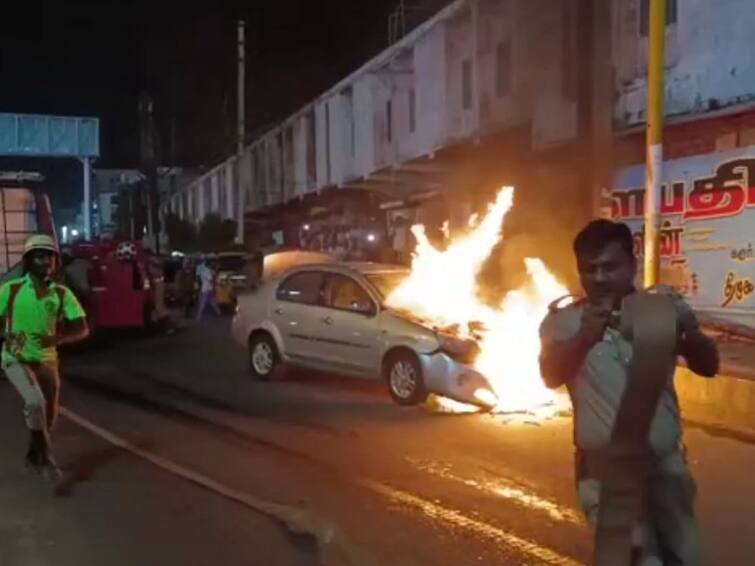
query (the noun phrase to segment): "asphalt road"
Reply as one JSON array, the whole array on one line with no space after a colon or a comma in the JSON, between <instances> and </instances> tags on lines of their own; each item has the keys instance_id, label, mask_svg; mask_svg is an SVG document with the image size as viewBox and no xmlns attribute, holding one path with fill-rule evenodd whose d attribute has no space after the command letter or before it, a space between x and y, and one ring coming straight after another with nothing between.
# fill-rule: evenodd
<instances>
[{"instance_id":1,"label":"asphalt road","mask_svg":"<svg viewBox=\"0 0 755 566\"><path fill-rule=\"evenodd\" d=\"M379 384L297 372L271 384L254 382L247 376L245 352L229 340L227 320L211 320L173 336L126 340L66 360L64 406L137 445L237 492L303 512L307 522L334 540L331 555L342 542L357 565L587 564L591 547L590 535L577 509L572 476L570 419L562 416L542 423L518 415L440 415L427 408L401 408L393 405ZM313 550L258 513L198 487L127 454L101 446L107 457L95 458L89 479L76 486L69 497L44 504L59 514L74 517L65 531L82 540L93 534L111 541L118 556L136 546L145 558L129 563L150 564L306 564L314 558ZM700 492L698 508L706 544L707 564L750 565L755 547L755 474L755 446L692 428L686 437ZM62 461L75 465L81 451L69 437L85 434L69 423L62 423L59 447ZM102 535L108 521L118 521L117 534ZM104 508L86 505L88 496ZM103 564L95 560L76 564Z\"/></svg>"}]
</instances>

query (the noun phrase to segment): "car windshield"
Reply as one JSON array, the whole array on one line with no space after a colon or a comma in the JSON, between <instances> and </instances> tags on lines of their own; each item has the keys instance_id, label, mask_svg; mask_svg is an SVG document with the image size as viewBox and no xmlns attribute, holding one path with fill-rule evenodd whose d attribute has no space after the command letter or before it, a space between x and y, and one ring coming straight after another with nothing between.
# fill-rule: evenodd
<instances>
[{"instance_id":1,"label":"car windshield","mask_svg":"<svg viewBox=\"0 0 755 566\"><path fill-rule=\"evenodd\" d=\"M408 275L408 271L394 271L392 272L378 272L365 274L366 279L376 288L382 299L384 299L402 282L403 282Z\"/></svg>"}]
</instances>

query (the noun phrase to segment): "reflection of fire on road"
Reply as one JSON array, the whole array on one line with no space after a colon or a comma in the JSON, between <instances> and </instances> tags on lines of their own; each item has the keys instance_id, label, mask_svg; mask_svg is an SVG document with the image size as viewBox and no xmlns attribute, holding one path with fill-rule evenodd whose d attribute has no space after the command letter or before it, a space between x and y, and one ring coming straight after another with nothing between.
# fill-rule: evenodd
<instances>
[{"instance_id":1,"label":"reflection of fire on road","mask_svg":"<svg viewBox=\"0 0 755 566\"><path fill-rule=\"evenodd\" d=\"M436 249L429 241L422 226L414 226L412 230L418 242L412 264L411 275L386 299L389 306L410 311L440 327L451 328L461 336L474 336L479 340L480 352L474 366L489 379L498 397L497 411L533 410L553 402L554 394L544 387L539 376L538 358L540 349L538 330L550 302L566 294L566 290L538 259L525 259L529 280L523 288L508 293L497 307L486 304L478 296L478 275L493 248L500 241L502 220L512 205L513 188L503 188L481 221L471 220L469 232L452 239L445 250ZM446 410L462 412L467 406L443 401Z\"/></svg>"}]
</instances>

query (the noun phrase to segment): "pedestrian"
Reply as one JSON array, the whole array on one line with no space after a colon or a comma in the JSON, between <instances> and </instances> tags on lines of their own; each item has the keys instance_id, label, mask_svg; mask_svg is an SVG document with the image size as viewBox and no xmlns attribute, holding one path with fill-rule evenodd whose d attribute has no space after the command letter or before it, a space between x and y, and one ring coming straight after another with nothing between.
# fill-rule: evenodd
<instances>
[{"instance_id":1,"label":"pedestrian","mask_svg":"<svg viewBox=\"0 0 755 566\"><path fill-rule=\"evenodd\" d=\"M205 311L209 306L218 316L222 315L215 299L214 290L214 284L215 274L205 258L202 258L197 268L196 272L200 287L199 298L199 302L196 315L196 320L200 321Z\"/></svg>"},{"instance_id":2,"label":"pedestrian","mask_svg":"<svg viewBox=\"0 0 755 566\"><path fill-rule=\"evenodd\" d=\"M709 378L718 372L718 353L715 343L701 332L692 309L672 288L660 286L641 292L633 287L637 269L631 232L626 225L598 219L588 224L577 236L573 244L580 278L586 297L563 307L554 302L541 327L541 372L547 387L555 388L566 384L574 409L574 439L576 446L576 476L579 501L595 531L594 564L599 566L650 565L700 565L701 551L694 511L695 484L687 466L677 396L673 379L677 353L685 358L691 371Z\"/></svg>"},{"instance_id":3,"label":"pedestrian","mask_svg":"<svg viewBox=\"0 0 755 566\"><path fill-rule=\"evenodd\" d=\"M85 313L72 291L52 280L60 260L57 245L48 235L33 235L24 244L23 275L0 286L0 314L4 337L2 352L2 367L6 375L23 399L26 424L30 432L30 442L25 462L27 469L41 474L51 481L59 478L60 472L53 455L50 437L57 416L60 384L57 347L83 340L89 333Z\"/></svg>"},{"instance_id":4,"label":"pedestrian","mask_svg":"<svg viewBox=\"0 0 755 566\"><path fill-rule=\"evenodd\" d=\"M189 259L185 258L181 268L176 275L176 281L177 293L180 299L180 304L183 306L185 318L190 318L196 303L195 296L195 285L196 279L194 270Z\"/></svg>"}]
</instances>

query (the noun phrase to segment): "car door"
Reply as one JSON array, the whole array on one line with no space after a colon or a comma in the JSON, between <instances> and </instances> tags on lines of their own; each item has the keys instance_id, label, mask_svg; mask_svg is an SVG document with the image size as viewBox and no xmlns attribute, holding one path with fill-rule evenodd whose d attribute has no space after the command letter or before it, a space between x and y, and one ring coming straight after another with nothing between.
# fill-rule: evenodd
<instances>
[{"instance_id":1,"label":"car door","mask_svg":"<svg viewBox=\"0 0 755 566\"><path fill-rule=\"evenodd\" d=\"M322 271L304 270L295 272L282 280L276 291L275 299L271 314L271 319L280 332L284 357L294 362L309 363L316 357L316 347L312 334L314 327L316 311L321 298L325 275Z\"/></svg>"},{"instance_id":2,"label":"car door","mask_svg":"<svg viewBox=\"0 0 755 566\"><path fill-rule=\"evenodd\" d=\"M314 322L315 327L313 333L318 349L317 356L331 368L348 373L374 376L379 370L380 351L379 338L380 333L377 304L363 286L355 279L347 275L329 272L326 276L322 300L322 308L318 309L319 317Z\"/></svg>"}]
</instances>

